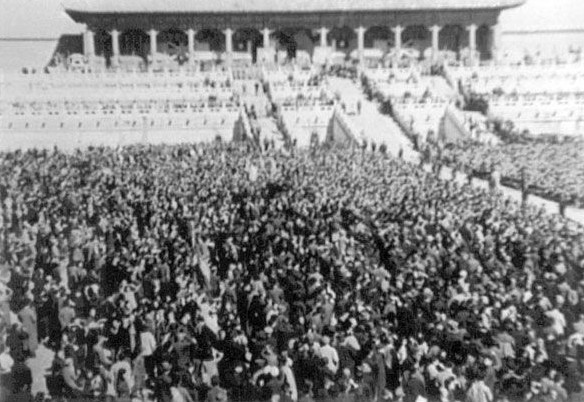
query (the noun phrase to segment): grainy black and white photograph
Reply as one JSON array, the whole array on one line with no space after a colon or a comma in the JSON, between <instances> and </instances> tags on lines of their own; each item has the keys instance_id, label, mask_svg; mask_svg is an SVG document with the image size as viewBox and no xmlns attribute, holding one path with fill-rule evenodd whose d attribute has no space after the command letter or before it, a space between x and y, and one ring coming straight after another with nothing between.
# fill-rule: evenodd
<instances>
[{"instance_id":1,"label":"grainy black and white photograph","mask_svg":"<svg viewBox=\"0 0 584 402\"><path fill-rule=\"evenodd\" d=\"M0 0L0 402L584 402L584 2L577 0Z\"/></svg>"}]
</instances>

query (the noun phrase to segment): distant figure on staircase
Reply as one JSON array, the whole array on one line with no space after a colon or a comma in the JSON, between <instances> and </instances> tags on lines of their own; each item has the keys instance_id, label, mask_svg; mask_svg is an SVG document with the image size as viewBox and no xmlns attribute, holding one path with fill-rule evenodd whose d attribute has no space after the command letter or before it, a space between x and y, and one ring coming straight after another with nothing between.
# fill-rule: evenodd
<instances>
[{"instance_id":1,"label":"distant figure on staircase","mask_svg":"<svg viewBox=\"0 0 584 402\"><path fill-rule=\"evenodd\" d=\"M559 213L562 217L566 217L565 216L567 205L567 201L565 196L563 195L560 196L559 205Z\"/></svg>"},{"instance_id":2,"label":"distant figure on staircase","mask_svg":"<svg viewBox=\"0 0 584 402\"><path fill-rule=\"evenodd\" d=\"M523 208L527 205L529 194L529 185L526 173L525 167L524 166L521 170L520 174L521 178L521 202Z\"/></svg>"},{"instance_id":3,"label":"distant figure on staircase","mask_svg":"<svg viewBox=\"0 0 584 402\"><path fill-rule=\"evenodd\" d=\"M491 169L491 173L489 183L489 187L491 191L493 193L498 191L500 184L500 174L495 165L493 165Z\"/></svg>"}]
</instances>

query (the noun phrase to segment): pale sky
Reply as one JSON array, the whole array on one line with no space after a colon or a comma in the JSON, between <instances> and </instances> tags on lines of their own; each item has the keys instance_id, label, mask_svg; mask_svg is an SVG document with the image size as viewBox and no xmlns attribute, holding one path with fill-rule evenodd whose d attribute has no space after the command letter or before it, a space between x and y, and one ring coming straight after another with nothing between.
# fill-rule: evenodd
<instances>
[{"instance_id":1,"label":"pale sky","mask_svg":"<svg viewBox=\"0 0 584 402\"><path fill-rule=\"evenodd\" d=\"M514 9L503 11L500 18L500 22L504 31L514 30L537 29L584 29L584 0L528 0L524 5Z\"/></svg>"},{"instance_id":2,"label":"pale sky","mask_svg":"<svg viewBox=\"0 0 584 402\"><path fill-rule=\"evenodd\" d=\"M61 5L61 0L0 0L0 38L56 38L65 33L77 33L82 31L83 27L76 24L65 14ZM502 31L532 29L584 29L584 0L528 0L525 5L516 9L504 11L501 18ZM196 1L209 1L207 0L192 0Z\"/></svg>"}]
</instances>

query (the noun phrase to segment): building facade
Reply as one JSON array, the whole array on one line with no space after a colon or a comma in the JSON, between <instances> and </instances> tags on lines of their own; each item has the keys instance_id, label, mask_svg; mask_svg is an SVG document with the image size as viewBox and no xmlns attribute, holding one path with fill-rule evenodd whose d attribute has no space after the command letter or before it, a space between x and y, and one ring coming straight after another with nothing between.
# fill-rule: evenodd
<instances>
[{"instance_id":1,"label":"building facade","mask_svg":"<svg viewBox=\"0 0 584 402\"><path fill-rule=\"evenodd\" d=\"M365 49L374 47L385 51L405 47L415 47L423 53L437 54L441 50L459 51L464 48L484 59L495 57L500 39L498 24L499 16L502 11L522 4L525 0L292 0L285 1L261 0L227 0L216 2L197 0L130 0L122 2L114 0L73 0L65 5L66 12L76 22L85 24L87 28L83 40L85 54L102 56L112 61L123 55L136 55L145 58L161 53L181 53L188 60L199 50L223 51L228 59L235 52L256 52L258 48L280 47L292 53L302 49L311 53L315 47L330 47L344 51L356 50L361 60Z\"/></svg>"}]
</instances>

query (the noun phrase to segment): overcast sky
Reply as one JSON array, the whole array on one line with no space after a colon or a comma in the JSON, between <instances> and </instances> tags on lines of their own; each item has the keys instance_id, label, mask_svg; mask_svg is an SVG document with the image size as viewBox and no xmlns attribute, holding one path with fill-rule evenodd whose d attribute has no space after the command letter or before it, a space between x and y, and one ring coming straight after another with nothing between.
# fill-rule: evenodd
<instances>
[{"instance_id":1,"label":"overcast sky","mask_svg":"<svg viewBox=\"0 0 584 402\"><path fill-rule=\"evenodd\" d=\"M61 0L0 0L0 38L47 37L55 38L64 33L79 33L83 28L72 21L65 13L61 5ZM503 12L501 19L503 30L510 30L558 28L569 29L584 28L584 0L528 0L526 4L519 8ZM208 0L192 0L196 1L210 1Z\"/></svg>"}]
</instances>

